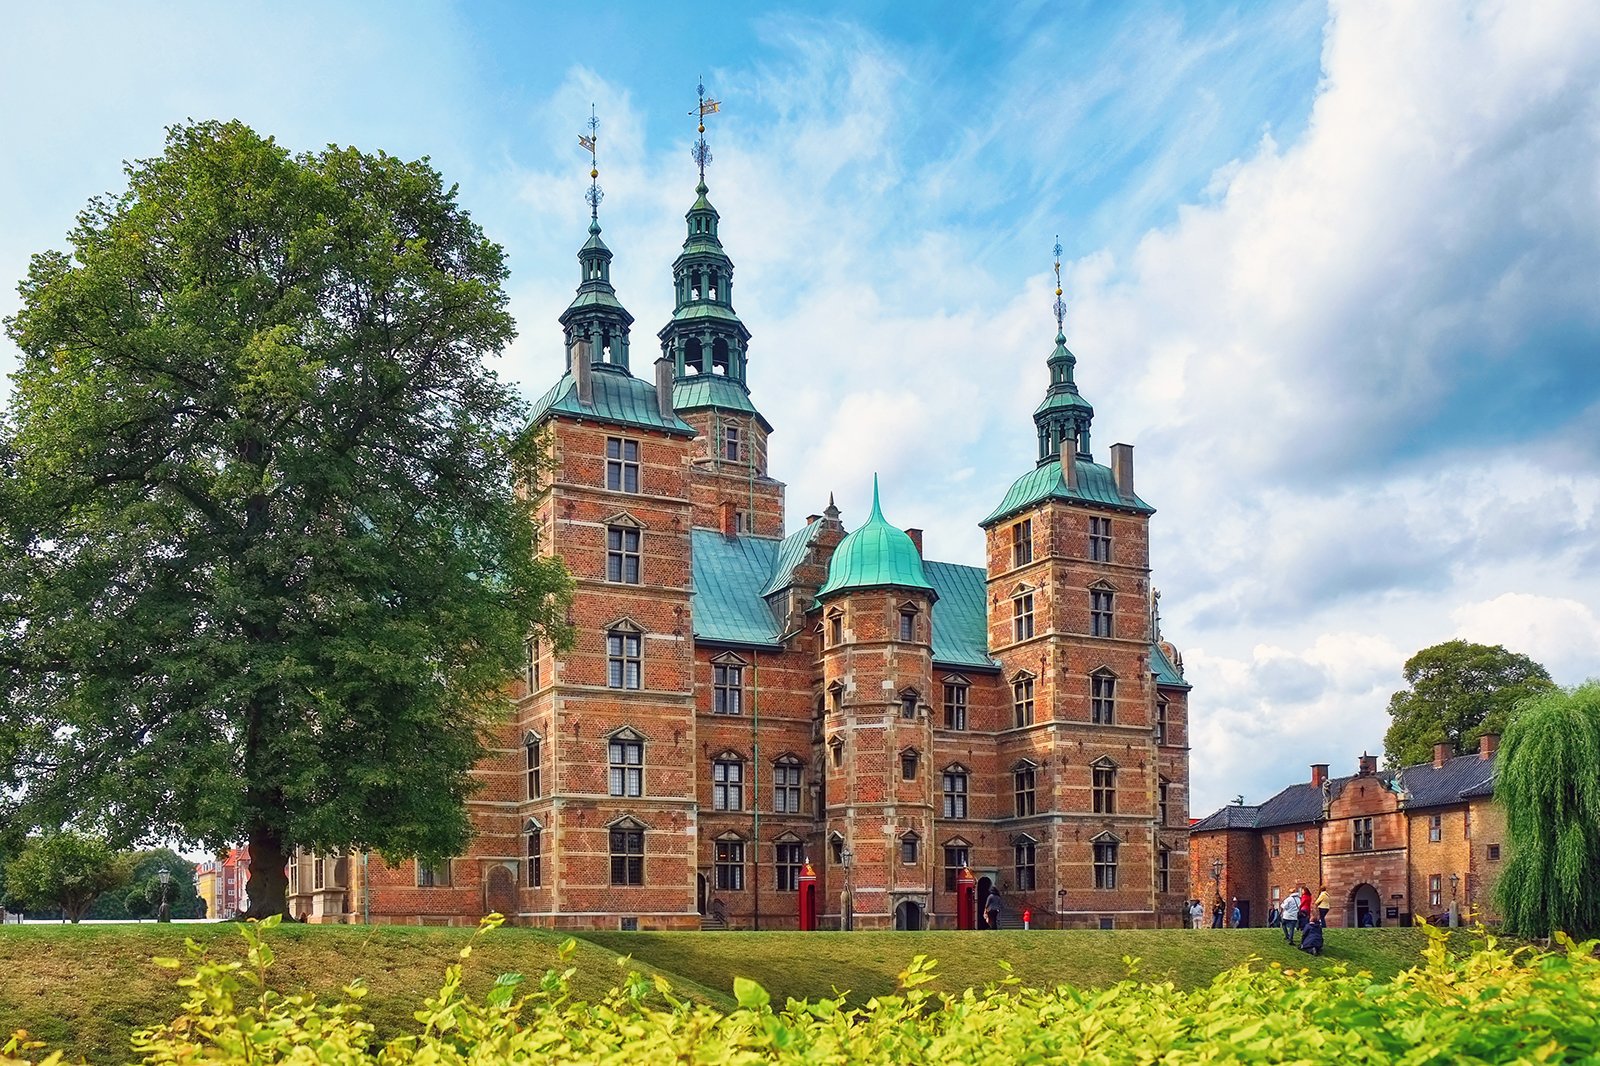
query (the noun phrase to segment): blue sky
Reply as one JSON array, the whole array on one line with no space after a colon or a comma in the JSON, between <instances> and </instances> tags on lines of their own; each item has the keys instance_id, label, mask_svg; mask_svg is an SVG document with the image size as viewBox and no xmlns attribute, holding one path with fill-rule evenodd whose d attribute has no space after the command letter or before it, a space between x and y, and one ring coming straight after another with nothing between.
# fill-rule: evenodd
<instances>
[{"instance_id":1,"label":"blue sky","mask_svg":"<svg viewBox=\"0 0 1600 1066\"><path fill-rule=\"evenodd\" d=\"M88 197L119 186L121 160L159 152L163 125L189 118L239 118L299 149L333 142L433 159L509 257L519 335L499 369L533 396L552 382L561 362L555 318L575 286L587 167L574 142L593 102L601 118L603 217L619 292L645 343L670 312L670 268L693 187L690 110L697 76L726 107L711 123L711 189L738 272L738 309L751 330L753 398L775 425L772 462L797 518L837 493L847 521L861 519L872 472L882 472L890 520L926 528L931 556L978 563L980 519L1032 461L1032 422L1053 334L1049 247L1058 232L1066 249L1069 342L1097 414L1095 443L1135 443L1140 494L1157 505L1151 554L1168 636L1182 647L1195 692L1194 809L1199 814L1239 793L1258 801L1325 760L1345 769L1382 739L1385 701L1411 651L1453 635L1504 643L1546 662L1565 683L1600 674L1600 298L1600 7L1580 0L1466 4L1103 4L518 5L514 4L37 5L7 10L0 43L0 277L19 278L29 253L57 246ZM0 371L16 357L0 340Z\"/></svg>"}]
</instances>

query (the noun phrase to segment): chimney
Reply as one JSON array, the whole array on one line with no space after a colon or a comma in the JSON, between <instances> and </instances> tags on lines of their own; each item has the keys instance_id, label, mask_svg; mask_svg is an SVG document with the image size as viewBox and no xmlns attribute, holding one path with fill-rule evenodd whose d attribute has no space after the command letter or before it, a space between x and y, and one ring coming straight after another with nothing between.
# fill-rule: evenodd
<instances>
[{"instance_id":1,"label":"chimney","mask_svg":"<svg viewBox=\"0 0 1600 1066\"><path fill-rule=\"evenodd\" d=\"M822 516L817 514L806 515L804 524L808 526L820 520Z\"/></svg>"},{"instance_id":2,"label":"chimney","mask_svg":"<svg viewBox=\"0 0 1600 1066\"><path fill-rule=\"evenodd\" d=\"M1060 459L1065 482L1068 489L1076 492L1078 485L1078 474L1076 466L1077 444L1077 437L1075 434L1064 439L1061 446Z\"/></svg>"},{"instance_id":3,"label":"chimney","mask_svg":"<svg viewBox=\"0 0 1600 1066\"><path fill-rule=\"evenodd\" d=\"M912 542L918 553L919 557L923 556L923 530L918 528L907 528L904 531Z\"/></svg>"},{"instance_id":4,"label":"chimney","mask_svg":"<svg viewBox=\"0 0 1600 1066\"><path fill-rule=\"evenodd\" d=\"M731 501L724 501L720 504L719 515L720 532L726 537L731 538L737 536L736 523L736 515L735 504Z\"/></svg>"},{"instance_id":5,"label":"chimney","mask_svg":"<svg viewBox=\"0 0 1600 1066\"><path fill-rule=\"evenodd\" d=\"M593 407L593 394L592 343L586 340L578 340L569 348L569 358L577 387L577 396L579 404L586 407Z\"/></svg>"},{"instance_id":6,"label":"chimney","mask_svg":"<svg viewBox=\"0 0 1600 1066\"><path fill-rule=\"evenodd\" d=\"M1433 764L1434 768L1441 768L1446 760L1452 757L1453 753L1452 746L1447 742L1443 742L1434 744L1433 757Z\"/></svg>"},{"instance_id":7,"label":"chimney","mask_svg":"<svg viewBox=\"0 0 1600 1066\"><path fill-rule=\"evenodd\" d=\"M1497 751L1499 742L1499 733L1485 733L1480 736L1478 752L1480 760L1486 761L1494 757Z\"/></svg>"},{"instance_id":8,"label":"chimney","mask_svg":"<svg viewBox=\"0 0 1600 1066\"><path fill-rule=\"evenodd\" d=\"M656 380L656 392L660 418L671 421L675 415L673 399L674 363L663 357L655 362Z\"/></svg>"},{"instance_id":9,"label":"chimney","mask_svg":"<svg viewBox=\"0 0 1600 1066\"><path fill-rule=\"evenodd\" d=\"M1119 495L1126 500L1132 500L1134 496L1133 465L1133 446L1119 443L1111 446L1111 464L1114 482Z\"/></svg>"},{"instance_id":10,"label":"chimney","mask_svg":"<svg viewBox=\"0 0 1600 1066\"><path fill-rule=\"evenodd\" d=\"M1358 773L1362 776L1370 776L1376 774L1377 768L1377 757L1364 752L1360 757L1358 763Z\"/></svg>"},{"instance_id":11,"label":"chimney","mask_svg":"<svg viewBox=\"0 0 1600 1066\"><path fill-rule=\"evenodd\" d=\"M1329 770L1329 764L1311 764L1311 785L1315 788L1319 788L1328 780Z\"/></svg>"}]
</instances>

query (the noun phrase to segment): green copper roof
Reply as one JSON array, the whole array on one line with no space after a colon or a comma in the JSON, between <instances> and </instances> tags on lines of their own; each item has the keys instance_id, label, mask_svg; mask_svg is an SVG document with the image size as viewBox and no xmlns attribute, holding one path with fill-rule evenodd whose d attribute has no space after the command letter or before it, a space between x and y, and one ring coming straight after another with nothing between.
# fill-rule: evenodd
<instances>
[{"instance_id":1,"label":"green copper roof","mask_svg":"<svg viewBox=\"0 0 1600 1066\"><path fill-rule=\"evenodd\" d=\"M601 308L612 310L624 315L628 314L616 295L614 290L608 286L604 288L595 288L579 292L572 301L563 317L582 310Z\"/></svg>"},{"instance_id":2,"label":"green copper roof","mask_svg":"<svg viewBox=\"0 0 1600 1066\"><path fill-rule=\"evenodd\" d=\"M836 550L831 561L828 580L818 594L818 599L849 589L887 587L933 589L924 572L921 556L907 534L886 521L881 510L876 476L872 509L866 523L846 536Z\"/></svg>"},{"instance_id":3,"label":"green copper roof","mask_svg":"<svg viewBox=\"0 0 1600 1066\"><path fill-rule=\"evenodd\" d=\"M1150 657L1151 671L1159 685L1183 688L1187 689L1191 688L1162 650L1159 644L1152 644Z\"/></svg>"},{"instance_id":4,"label":"green copper roof","mask_svg":"<svg viewBox=\"0 0 1600 1066\"><path fill-rule=\"evenodd\" d=\"M1077 392L1073 391L1048 394L1035 411L1035 416L1058 410L1078 409L1093 415L1093 406Z\"/></svg>"},{"instance_id":5,"label":"green copper roof","mask_svg":"<svg viewBox=\"0 0 1600 1066\"><path fill-rule=\"evenodd\" d=\"M742 322L732 308L724 304L706 301L688 303L673 312L673 322L683 322L708 320L719 320L742 326Z\"/></svg>"},{"instance_id":6,"label":"green copper roof","mask_svg":"<svg viewBox=\"0 0 1600 1066\"><path fill-rule=\"evenodd\" d=\"M780 543L773 573L761 590L761 595L766 596L785 588L791 583L794 571L802 561L819 522L813 521L798 529Z\"/></svg>"},{"instance_id":7,"label":"green copper roof","mask_svg":"<svg viewBox=\"0 0 1600 1066\"><path fill-rule=\"evenodd\" d=\"M689 436L695 436L695 430L674 414L669 420L661 418L655 386L619 370L596 366L593 373L593 402L590 407L579 404L576 381L571 372L564 374L557 384L534 404L530 424L536 424L553 414L559 414L627 426L659 430Z\"/></svg>"},{"instance_id":8,"label":"green copper roof","mask_svg":"<svg viewBox=\"0 0 1600 1066\"><path fill-rule=\"evenodd\" d=\"M1118 492L1110 468L1082 459L1076 459L1077 481L1076 490L1069 489L1062 474L1061 461L1057 459L1024 474L1011 487L999 506L979 524L985 527L1048 499L1091 503L1141 513L1154 513L1154 509L1136 496L1131 500L1124 499Z\"/></svg>"},{"instance_id":9,"label":"green copper roof","mask_svg":"<svg viewBox=\"0 0 1600 1066\"><path fill-rule=\"evenodd\" d=\"M673 396L675 409L682 411L711 407L751 414L761 418L749 397L748 392L739 382L725 376L700 374L675 379Z\"/></svg>"},{"instance_id":10,"label":"green copper roof","mask_svg":"<svg viewBox=\"0 0 1600 1066\"><path fill-rule=\"evenodd\" d=\"M928 561L924 563L924 571L934 586L939 601L933 611L933 660L944 665L994 670L999 665L987 653L987 636L986 574L982 568L957 564Z\"/></svg>"}]
</instances>

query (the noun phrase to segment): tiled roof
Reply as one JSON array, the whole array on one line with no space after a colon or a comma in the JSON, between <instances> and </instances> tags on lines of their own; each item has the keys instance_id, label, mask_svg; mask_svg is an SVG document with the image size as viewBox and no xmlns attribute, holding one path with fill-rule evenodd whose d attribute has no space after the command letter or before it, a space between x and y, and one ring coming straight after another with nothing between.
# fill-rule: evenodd
<instances>
[{"instance_id":1,"label":"tiled roof","mask_svg":"<svg viewBox=\"0 0 1600 1066\"><path fill-rule=\"evenodd\" d=\"M1285 789L1261 805L1257 823L1258 828L1314 822L1322 819L1323 807L1321 789L1306 783L1301 783Z\"/></svg>"},{"instance_id":2,"label":"tiled roof","mask_svg":"<svg viewBox=\"0 0 1600 1066\"><path fill-rule=\"evenodd\" d=\"M1191 833L1218 830L1255 828L1260 807L1253 805L1231 805L1226 806L1199 820L1190 826Z\"/></svg>"},{"instance_id":3,"label":"tiled roof","mask_svg":"<svg viewBox=\"0 0 1600 1066\"><path fill-rule=\"evenodd\" d=\"M713 530L693 529L691 533L693 597L692 613L695 638L708 641L774 647L779 643L778 623L761 592L774 570L780 542L774 539L745 536L729 538Z\"/></svg>"},{"instance_id":4,"label":"tiled roof","mask_svg":"<svg viewBox=\"0 0 1600 1066\"><path fill-rule=\"evenodd\" d=\"M1048 499L1055 499L1094 503L1118 509L1149 514L1155 510L1136 496L1131 500L1125 499L1117 492L1111 469L1087 460L1075 459L1078 483L1075 489L1069 489L1062 473L1061 463L1058 459L1030 471L1014 482L1000 504L980 525L986 527L1022 510Z\"/></svg>"},{"instance_id":5,"label":"tiled roof","mask_svg":"<svg viewBox=\"0 0 1600 1066\"><path fill-rule=\"evenodd\" d=\"M1151 670L1158 684L1163 686L1180 687L1186 689L1191 688L1157 643L1151 646Z\"/></svg>"},{"instance_id":6,"label":"tiled roof","mask_svg":"<svg viewBox=\"0 0 1600 1066\"><path fill-rule=\"evenodd\" d=\"M675 414L667 420L661 417L655 386L616 369L596 365L593 375L593 404L587 407L578 402L576 381L570 371L534 404L530 424L536 424L552 413L621 425L659 430L693 437L696 431Z\"/></svg>"},{"instance_id":7,"label":"tiled roof","mask_svg":"<svg viewBox=\"0 0 1600 1066\"><path fill-rule=\"evenodd\" d=\"M1447 759L1437 768L1431 763L1406 767L1399 771L1398 778L1409 806L1415 808L1458 803L1470 791L1490 783L1489 791L1475 794L1484 795L1491 794L1495 760L1482 760L1476 752Z\"/></svg>"},{"instance_id":8,"label":"tiled roof","mask_svg":"<svg viewBox=\"0 0 1600 1066\"><path fill-rule=\"evenodd\" d=\"M924 571L939 597L933 612L933 659L942 665L994 670L999 666L987 653L986 575L983 568L932 561L924 563Z\"/></svg>"}]
</instances>

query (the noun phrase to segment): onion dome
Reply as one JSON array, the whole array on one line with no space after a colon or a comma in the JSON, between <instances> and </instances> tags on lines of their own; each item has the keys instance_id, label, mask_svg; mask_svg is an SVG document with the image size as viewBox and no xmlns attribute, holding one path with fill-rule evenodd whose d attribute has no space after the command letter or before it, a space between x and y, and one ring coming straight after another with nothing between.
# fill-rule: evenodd
<instances>
[{"instance_id":1,"label":"onion dome","mask_svg":"<svg viewBox=\"0 0 1600 1066\"><path fill-rule=\"evenodd\" d=\"M846 536L840 543L832 556L828 579L817 595L819 600L847 590L892 587L918 589L936 597L933 587L926 576L921 555L907 533L887 522L882 514L877 479L875 475L872 509L866 523Z\"/></svg>"}]
</instances>

